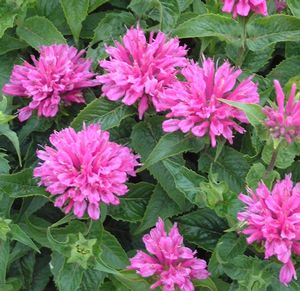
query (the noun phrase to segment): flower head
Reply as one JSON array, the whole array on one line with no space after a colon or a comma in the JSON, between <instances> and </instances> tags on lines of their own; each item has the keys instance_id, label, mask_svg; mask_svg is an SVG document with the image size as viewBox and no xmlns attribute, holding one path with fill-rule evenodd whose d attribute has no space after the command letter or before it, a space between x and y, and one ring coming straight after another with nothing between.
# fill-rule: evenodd
<instances>
[{"instance_id":1,"label":"flower head","mask_svg":"<svg viewBox=\"0 0 300 291\"><path fill-rule=\"evenodd\" d=\"M143 277L155 276L157 280L151 287L151 290L159 286L163 285L163 291L173 291L177 286L180 290L189 291L193 291L194 287L191 280L196 279L205 280L210 275L206 269L206 262L196 257L196 251L193 252L190 248L184 247L183 242L183 238L179 232L176 224L175 223L168 234L167 234L164 227L164 222L159 218L155 228L152 229L149 234L144 235L143 241L147 250L151 255L149 255L142 251L138 251L135 257L130 259L131 265L127 268L135 270Z\"/></svg>"},{"instance_id":2,"label":"flower head","mask_svg":"<svg viewBox=\"0 0 300 291\"><path fill-rule=\"evenodd\" d=\"M106 71L105 74L97 78L103 85L102 90L109 100L115 101L122 98L122 102L129 106L138 102L138 109L140 120L149 106L151 103L157 108L159 101L159 96L164 87L175 80L176 68L184 66L187 62L185 58L187 51L184 47L179 45L179 40L174 38L168 40L164 32L159 32L155 38L153 32L150 33L149 41L147 42L144 32L139 28L130 28L123 38L123 43L116 42L116 47L107 47L106 51L110 55L110 59L100 61L100 66Z\"/></svg>"},{"instance_id":3,"label":"flower head","mask_svg":"<svg viewBox=\"0 0 300 291\"><path fill-rule=\"evenodd\" d=\"M26 121L36 109L39 116L52 117L56 115L59 109L60 102L68 105L72 103L84 103L85 101L81 91L82 88L94 86L98 84L93 78L94 74L90 71L91 61L81 57L85 51L78 52L76 48L65 45L52 45L50 46L42 46L40 49L40 56L38 60L34 56L30 56L34 64L31 64L25 61L23 65L15 65L10 78L10 83L3 86L3 93L5 94L23 97L31 99L27 106L19 110L19 121Z\"/></svg>"},{"instance_id":4,"label":"flower head","mask_svg":"<svg viewBox=\"0 0 300 291\"><path fill-rule=\"evenodd\" d=\"M223 0L224 4L222 11L225 12L229 13L233 13L233 15L234 19L237 15L244 16L248 16L250 12L251 11L252 11L257 14L261 14L261 15L265 16L268 14L267 9L267 1L265 0Z\"/></svg>"},{"instance_id":5,"label":"flower head","mask_svg":"<svg viewBox=\"0 0 300 291\"><path fill-rule=\"evenodd\" d=\"M285 0L275 0L275 8L278 13L281 13L287 6L287 4Z\"/></svg>"},{"instance_id":6,"label":"flower head","mask_svg":"<svg viewBox=\"0 0 300 291\"><path fill-rule=\"evenodd\" d=\"M239 199L247 205L245 211L238 213L238 220L247 222L247 226L242 232L248 236L247 243L253 243L254 241L261 242L265 248L265 259L275 255L279 261L283 263L280 273L280 281L286 285L292 280L292 277L296 278L296 273L291 259L292 253L300 255L300 243L298 242L300 238L300 182L293 187L291 176L287 175L284 180L277 182L271 191L261 182L255 192L248 188L249 196L242 194L239 195Z\"/></svg>"},{"instance_id":7,"label":"flower head","mask_svg":"<svg viewBox=\"0 0 300 291\"><path fill-rule=\"evenodd\" d=\"M73 128L67 128L54 133L50 137L50 142L53 147L45 146L45 149L37 151L37 155L42 161L34 170L34 176L42 178L40 184L46 186L46 190L52 194L57 196L55 203L56 207L64 208L65 213L69 212L73 209L75 215L80 218L83 216L86 210L91 218L95 220L99 218L100 214L100 203L118 205L119 201L118 196L124 195L128 190L125 184L128 178L128 175L135 176L135 167L139 165L137 161L138 156L133 154L129 148L109 141L109 133L101 130L99 125L93 124L86 127L84 124L83 129L77 133Z\"/></svg>"},{"instance_id":8,"label":"flower head","mask_svg":"<svg viewBox=\"0 0 300 291\"><path fill-rule=\"evenodd\" d=\"M164 109L172 111L166 115L169 119L163 123L163 127L164 131L169 132L180 130L185 133L190 131L196 136L201 137L207 134L210 136L212 147L216 146L216 136L222 136L231 143L233 142L233 130L244 133L244 129L233 120L235 119L242 122L248 122L245 114L241 111L220 101L219 98L246 103L258 103L259 97L257 90L257 85L251 81L251 78L244 80L237 86L237 79L242 71L239 69L234 69L227 61L216 70L213 59L204 59L202 67L195 63L191 63L187 67L182 69L182 74L186 81L178 81L164 91L162 99L164 105Z\"/></svg>"},{"instance_id":9,"label":"flower head","mask_svg":"<svg viewBox=\"0 0 300 291\"><path fill-rule=\"evenodd\" d=\"M276 92L276 97L278 108L265 107L263 110L267 117L265 121L265 124L269 129L274 138L284 138L289 143L293 142L295 139L300 137L300 101L295 101L296 88L296 84L293 84L291 90L289 98L285 107L284 102L285 98L284 93L281 87L279 82L275 79L274 84Z\"/></svg>"}]
</instances>

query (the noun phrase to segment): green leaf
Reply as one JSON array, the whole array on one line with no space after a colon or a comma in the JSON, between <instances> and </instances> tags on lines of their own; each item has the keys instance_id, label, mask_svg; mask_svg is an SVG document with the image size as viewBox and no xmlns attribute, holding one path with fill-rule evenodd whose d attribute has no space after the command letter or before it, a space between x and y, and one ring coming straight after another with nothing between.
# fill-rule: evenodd
<instances>
[{"instance_id":1,"label":"green leaf","mask_svg":"<svg viewBox=\"0 0 300 291\"><path fill-rule=\"evenodd\" d=\"M159 4L160 12L160 26L162 31L168 31L175 27L176 24L179 17L180 12L179 7L178 0L157 0L155 1Z\"/></svg>"},{"instance_id":2,"label":"green leaf","mask_svg":"<svg viewBox=\"0 0 300 291\"><path fill-rule=\"evenodd\" d=\"M23 244L33 249L37 252L40 253L40 252L38 248L27 234L27 233L22 230L19 225L15 224L11 224L10 227L11 229L12 239L18 241Z\"/></svg>"},{"instance_id":3,"label":"green leaf","mask_svg":"<svg viewBox=\"0 0 300 291\"><path fill-rule=\"evenodd\" d=\"M163 118L158 116L155 116L137 124L132 130L131 139L132 140L131 145L135 151L139 153L145 161L149 155L156 145L158 141L162 135L162 130L161 125ZM149 167L149 171L152 176L159 182L163 189L164 189L171 199L173 199L182 210L189 206L184 196L181 192L177 190L172 176L163 164L162 162L159 162ZM172 158L177 160L181 157L177 156Z\"/></svg>"},{"instance_id":4,"label":"green leaf","mask_svg":"<svg viewBox=\"0 0 300 291\"><path fill-rule=\"evenodd\" d=\"M4 135L5 136L10 140L14 147L18 156L20 166L21 164L22 166L22 162L20 150L19 141L18 137L16 133L10 129L8 124L0 124L0 135Z\"/></svg>"},{"instance_id":5,"label":"green leaf","mask_svg":"<svg viewBox=\"0 0 300 291\"><path fill-rule=\"evenodd\" d=\"M0 25L0 38L1 38L6 30L7 29L11 27L13 27L15 18L17 15L19 11L18 10L18 6L12 1L5 1L1 0L0 3L0 20L1 18Z\"/></svg>"},{"instance_id":6,"label":"green leaf","mask_svg":"<svg viewBox=\"0 0 300 291\"><path fill-rule=\"evenodd\" d=\"M34 16L25 20L19 27L18 25L17 32L18 36L26 42L31 46L37 50L39 50L39 47L43 45L61 44L65 44L67 42L62 35L57 29L52 22L47 19L48 18L38 16Z\"/></svg>"},{"instance_id":7,"label":"green leaf","mask_svg":"<svg viewBox=\"0 0 300 291\"><path fill-rule=\"evenodd\" d=\"M0 152L0 174L8 174L10 169L10 166L8 160L6 159L7 155L3 153Z\"/></svg>"},{"instance_id":8,"label":"green leaf","mask_svg":"<svg viewBox=\"0 0 300 291\"><path fill-rule=\"evenodd\" d=\"M0 111L0 124L5 124L14 119L16 116L12 115L8 115L3 113L3 112Z\"/></svg>"},{"instance_id":9,"label":"green leaf","mask_svg":"<svg viewBox=\"0 0 300 291\"><path fill-rule=\"evenodd\" d=\"M88 13L90 13L102 5L110 1L108 0L89 0L89 6Z\"/></svg>"},{"instance_id":10,"label":"green leaf","mask_svg":"<svg viewBox=\"0 0 300 291\"><path fill-rule=\"evenodd\" d=\"M140 182L135 184L129 184L129 190L125 195L120 197L120 204L116 206L116 205L111 206L109 210L109 215L113 217L114 219L119 220L134 222L141 221L145 212L150 196L154 189L154 185L149 183L144 182Z\"/></svg>"},{"instance_id":11,"label":"green leaf","mask_svg":"<svg viewBox=\"0 0 300 291\"><path fill-rule=\"evenodd\" d=\"M300 57L299 55L297 56L293 56L284 60L271 71L267 76L267 78L271 80L276 80L274 79L280 80L281 84L284 85L288 80L297 75L300 75Z\"/></svg>"},{"instance_id":12,"label":"green leaf","mask_svg":"<svg viewBox=\"0 0 300 291\"><path fill-rule=\"evenodd\" d=\"M143 278L137 274L136 273L135 271L131 271L125 270L127 271L122 271L118 274L115 274L114 277L116 279L124 286L128 289L124 290L138 291L145 290L150 290L150 284Z\"/></svg>"},{"instance_id":13,"label":"green leaf","mask_svg":"<svg viewBox=\"0 0 300 291\"><path fill-rule=\"evenodd\" d=\"M5 241L6 241L7 235L10 231L10 226L9 226L11 222L11 220L7 219L2 219L4 218L0 217L0 240Z\"/></svg>"},{"instance_id":14,"label":"green leaf","mask_svg":"<svg viewBox=\"0 0 300 291\"><path fill-rule=\"evenodd\" d=\"M275 179L280 179L280 176L278 172L274 171L271 172L268 176L268 177L263 179L263 175L264 176L266 172L266 168L265 167L262 163L256 163L251 166L251 167L246 177L246 182L248 186L252 189L256 189L258 185L259 182L263 180L269 189L271 188Z\"/></svg>"},{"instance_id":15,"label":"green leaf","mask_svg":"<svg viewBox=\"0 0 300 291\"><path fill-rule=\"evenodd\" d=\"M156 145L143 164L143 167L138 170L142 171L158 162L170 157L186 152L191 151L199 151L204 148L204 143L203 139L196 138L190 135L186 136L178 132L166 134L161 137L159 141Z\"/></svg>"},{"instance_id":16,"label":"green leaf","mask_svg":"<svg viewBox=\"0 0 300 291\"><path fill-rule=\"evenodd\" d=\"M60 0L61 5L62 7L69 26L71 30L74 37L75 43L78 45L79 38L82 27L82 23L85 19L87 17L89 5L89 0Z\"/></svg>"},{"instance_id":17,"label":"green leaf","mask_svg":"<svg viewBox=\"0 0 300 291\"><path fill-rule=\"evenodd\" d=\"M294 16L299 17L300 17L300 2L297 0L289 0L285 1L287 2L289 8Z\"/></svg>"},{"instance_id":18,"label":"green leaf","mask_svg":"<svg viewBox=\"0 0 300 291\"><path fill-rule=\"evenodd\" d=\"M150 199L146 209L141 223L138 228L135 232L140 233L149 228L155 225L157 221L157 217L161 217L163 219L169 218L182 212L177 204L172 200L169 197L159 184L155 188L153 193Z\"/></svg>"},{"instance_id":19,"label":"green leaf","mask_svg":"<svg viewBox=\"0 0 300 291\"><path fill-rule=\"evenodd\" d=\"M82 291L92 291L90 290L96 291L100 291L103 283L106 276L106 273L97 270L89 269L84 271L83 276L82 282L79 290Z\"/></svg>"},{"instance_id":20,"label":"green leaf","mask_svg":"<svg viewBox=\"0 0 300 291\"><path fill-rule=\"evenodd\" d=\"M207 250L213 250L223 232L226 227L225 221L217 216L216 213L208 208L202 208L197 210L176 218L175 220L178 222L181 234L183 235L186 240L198 246Z\"/></svg>"},{"instance_id":21,"label":"green leaf","mask_svg":"<svg viewBox=\"0 0 300 291\"><path fill-rule=\"evenodd\" d=\"M204 280L200 280L194 281L194 286L197 287L201 287L199 288L204 287L206 289L208 289L212 291L218 291L218 289L214 282L211 278L208 278Z\"/></svg>"},{"instance_id":22,"label":"green leaf","mask_svg":"<svg viewBox=\"0 0 300 291\"><path fill-rule=\"evenodd\" d=\"M213 14L204 14L191 19L179 25L175 30L173 34L181 38L207 37L216 37L224 41L231 43L239 43L240 41L241 29L237 21L231 18L225 16Z\"/></svg>"},{"instance_id":23,"label":"green leaf","mask_svg":"<svg viewBox=\"0 0 300 291\"><path fill-rule=\"evenodd\" d=\"M36 258L36 262L34 267L32 284L31 289L31 291L44 291L50 279L51 275L51 273L49 265L49 256L45 256L40 258Z\"/></svg>"},{"instance_id":24,"label":"green leaf","mask_svg":"<svg viewBox=\"0 0 300 291\"><path fill-rule=\"evenodd\" d=\"M8 52L20 49L26 48L27 46L27 44L21 40L18 39L7 34L3 34L5 35L1 38L0 39L0 55L6 54Z\"/></svg>"},{"instance_id":25,"label":"green leaf","mask_svg":"<svg viewBox=\"0 0 300 291\"><path fill-rule=\"evenodd\" d=\"M124 269L129 264L127 255L118 241L112 234L103 229L102 229L99 240L97 241L97 245L100 247L101 251L100 257L106 264L108 266L115 269Z\"/></svg>"},{"instance_id":26,"label":"green leaf","mask_svg":"<svg viewBox=\"0 0 300 291\"><path fill-rule=\"evenodd\" d=\"M1 62L0 71L0 89L2 89L3 85L7 83L10 77L11 71L14 65L14 64L18 63L19 58L16 53L17 52L9 52L4 55L0 56L0 64Z\"/></svg>"},{"instance_id":27,"label":"green leaf","mask_svg":"<svg viewBox=\"0 0 300 291\"><path fill-rule=\"evenodd\" d=\"M185 11L193 2L193 0L178 0L179 7L181 12Z\"/></svg>"},{"instance_id":28,"label":"green leaf","mask_svg":"<svg viewBox=\"0 0 300 291\"><path fill-rule=\"evenodd\" d=\"M260 50L278 42L295 41L299 40L300 34L300 19L292 16L284 15L273 15L271 16L257 18L247 24L247 38L246 43L249 49L253 51ZM277 24L280 23L280 25Z\"/></svg>"},{"instance_id":29,"label":"green leaf","mask_svg":"<svg viewBox=\"0 0 300 291\"><path fill-rule=\"evenodd\" d=\"M228 233L224 235L220 239L218 243L214 252L216 253L216 257L219 263L223 265L231 262L232 259L244 253L247 247L247 244L245 239L243 235L238 237L235 233Z\"/></svg>"},{"instance_id":30,"label":"green leaf","mask_svg":"<svg viewBox=\"0 0 300 291\"><path fill-rule=\"evenodd\" d=\"M109 40L118 38L125 33L126 29L126 27L130 27L134 25L136 22L136 20L132 13L126 12L109 12L101 19L94 31L94 36L92 41L91 44L92 45L100 41L107 41Z\"/></svg>"},{"instance_id":31,"label":"green leaf","mask_svg":"<svg viewBox=\"0 0 300 291\"><path fill-rule=\"evenodd\" d=\"M230 105L243 111L246 115L249 121L253 126L257 126L263 123L264 119L265 119L265 115L262 111L262 107L260 105L256 104L250 104L232 101L230 100L220 98L217 100L219 100L224 103Z\"/></svg>"},{"instance_id":32,"label":"green leaf","mask_svg":"<svg viewBox=\"0 0 300 291\"><path fill-rule=\"evenodd\" d=\"M96 99L87 105L74 119L71 124L71 128L72 127L77 130L81 129L84 122L87 124L94 123L100 123L103 130L107 130L120 125L120 122L127 117L131 116L135 114L135 108L127 106L121 103L108 101L106 98L100 98Z\"/></svg>"},{"instance_id":33,"label":"green leaf","mask_svg":"<svg viewBox=\"0 0 300 291\"><path fill-rule=\"evenodd\" d=\"M6 271L9 259L10 248L10 244L8 240L4 241L0 240L0 278L0 284L5 284L6 282Z\"/></svg>"},{"instance_id":34,"label":"green leaf","mask_svg":"<svg viewBox=\"0 0 300 291\"><path fill-rule=\"evenodd\" d=\"M199 206L203 206L203 205L206 200L206 198L200 187L201 182L206 181L204 177L189 169L181 165L170 160L166 160L162 162L169 171L173 177L177 189L185 195L185 196L190 202Z\"/></svg>"},{"instance_id":35,"label":"green leaf","mask_svg":"<svg viewBox=\"0 0 300 291\"><path fill-rule=\"evenodd\" d=\"M50 263L51 272L52 272L54 276L54 280L59 290L68 291L75 291L79 289L82 279L84 270L77 264L70 264L66 263L64 257L59 254L54 252L53 254L52 252L52 259Z\"/></svg>"},{"instance_id":36,"label":"green leaf","mask_svg":"<svg viewBox=\"0 0 300 291\"><path fill-rule=\"evenodd\" d=\"M32 196L43 196L48 197L48 195L42 187L37 187L32 177L32 169L24 169L24 170L15 174L8 174L0 175L0 192L4 193L12 198L18 198Z\"/></svg>"}]
</instances>

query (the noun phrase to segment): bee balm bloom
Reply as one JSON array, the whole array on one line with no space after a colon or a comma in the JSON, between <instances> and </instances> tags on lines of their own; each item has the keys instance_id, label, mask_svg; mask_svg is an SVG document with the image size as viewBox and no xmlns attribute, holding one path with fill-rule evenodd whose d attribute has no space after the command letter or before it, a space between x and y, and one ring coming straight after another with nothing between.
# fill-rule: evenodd
<instances>
[{"instance_id":1,"label":"bee balm bloom","mask_svg":"<svg viewBox=\"0 0 300 291\"><path fill-rule=\"evenodd\" d=\"M264 183L260 183L255 192L248 188L249 197L241 193L239 199L247 205L245 211L238 213L238 220L247 222L247 226L242 232L248 236L247 241L252 244L255 241L262 243L265 248L265 259L275 255L279 261L283 263L279 278L282 283L286 285L291 281L293 277L296 279L296 272L291 258L292 254L300 255L300 183L297 183L294 187L290 176L286 176L285 179L276 183L272 191L267 188Z\"/></svg>"},{"instance_id":2,"label":"bee balm bloom","mask_svg":"<svg viewBox=\"0 0 300 291\"><path fill-rule=\"evenodd\" d=\"M229 13L233 13L233 15L234 19L237 15L244 16L248 16L250 12L251 11L252 11L257 14L261 14L261 15L265 16L268 14L267 9L267 4L266 0L223 0L224 4L222 11L225 12Z\"/></svg>"},{"instance_id":3,"label":"bee balm bloom","mask_svg":"<svg viewBox=\"0 0 300 291\"><path fill-rule=\"evenodd\" d=\"M138 102L138 109L140 120L149 106L152 103L156 109L158 105L161 92L165 86L173 82L176 78L177 67L182 67L187 63L185 56L187 52L185 47L179 45L179 40L174 38L167 40L165 33L159 32L155 38L153 32L150 33L149 41L147 42L144 32L138 28L130 28L123 38L123 44L116 42L116 47L107 47L106 51L110 55L110 59L100 61L100 66L105 70L105 74L96 78L103 84L102 90L109 100L115 101L122 98L122 102L129 106Z\"/></svg>"},{"instance_id":4,"label":"bee balm bloom","mask_svg":"<svg viewBox=\"0 0 300 291\"><path fill-rule=\"evenodd\" d=\"M52 117L56 115L59 109L59 105L62 103L69 105L72 103L85 103L81 90L83 88L94 86L98 84L93 78L94 74L90 71L91 61L81 57L85 51L78 52L76 48L65 45L52 45L50 46L42 46L40 49L40 56L38 60L33 56L31 56L33 64L26 62L22 65L15 65L10 78L10 83L3 86L3 93L9 95L24 97L31 100L27 106L19 110L19 121L26 121L35 109L39 116Z\"/></svg>"},{"instance_id":5,"label":"bee balm bloom","mask_svg":"<svg viewBox=\"0 0 300 291\"><path fill-rule=\"evenodd\" d=\"M278 108L265 107L263 110L267 117L265 121L265 124L269 129L274 138L284 138L289 143L293 142L295 139L300 137L300 101L295 101L296 87L295 83L292 86L289 98L285 107L284 102L285 97L282 89L279 82L275 79L274 83Z\"/></svg>"},{"instance_id":6,"label":"bee balm bloom","mask_svg":"<svg viewBox=\"0 0 300 291\"><path fill-rule=\"evenodd\" d=\"M216 147L216 136L222 136L231 143L233 142L233 130L243 133L246 131L234 121L248 122L245 114L241 111L220 101L219 98L245 103L259 103L259 96L257 90L257 85L251 81L251 78L244 80L237 86L237 79L242 72L240 69L235 69L227 62L215 69L215 65L213 59L204 59L202 68L198 64L192 63L182 69L182 74L186 81L178 81L164 91L163 98L164 109L172 111L165 116L169 119L163 122L163 128L165 132L171 132L179 130L185 133L191 131L193 135L201 137L207 134L210 136L212 146Z\"/></svg>"},{"instance_id":7,"label":"bee balm bloom","mask_svg":"<svg viewBox=\"0 0 300 291\"><path fill-rule=\"evenodd\" d=\"M142 251L138 251L135 257L130 259L131 265L127 268L134 270L143 277L155 276L157 280L150 288L153 289L162 285L164 291L173 291L177 286L180 290L187 291L193 291L194 287L191 280L195 279L204 280L210 275L206 269L206 261L199 259L195 256L196 252L188 248L183 246L183 237L180 235L176 224L174 224L168 235L164 228L164 222L159 218L155 228L152 229L149 234L144 235L143 241L147 250L151 255L149 255Z\"/></svg>"},{"instance_id":8,"label":"bee balm bloom","mask_svg":"<svg viewBox=\"0 0 300 291\"><path fill-rule=\"evenodd\" d=\"M37 155L42 161L34 171L34 176L42 178L40 184L46 186L46 190L52 194L57 196L55 203L56 207L64 208L66 214L72 210L79 219L83 216L86 210L92 219L97 220L100 215L100 203L116 205L120 203L118 196L124 195L128 190L125 184L128 178L128 175L135 176L135 167L139 165L137 161L138 156L133 154L130 149L121 145L109 141L109 133L100 129L99 125L94 124L86 127L85 124L82 130L77 133L73 128L67 128L59 132L53 133L50 137L50 142L53 147L45 146L46 149L37 151Z\"/></svg>"}]
</instances>

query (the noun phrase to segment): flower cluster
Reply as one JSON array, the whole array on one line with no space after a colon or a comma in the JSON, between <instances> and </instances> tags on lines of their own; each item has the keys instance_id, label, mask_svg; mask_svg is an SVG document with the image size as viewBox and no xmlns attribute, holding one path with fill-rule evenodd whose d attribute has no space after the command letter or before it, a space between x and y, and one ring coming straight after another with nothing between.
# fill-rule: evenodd
<instances>
[{"instance_id":1,"label":"flower cluster","mask_svg":"<svg viewBox=\"0 0 300 291\"><path fill-rule=\"evenodd\" d=\"M212 147L216 146L216 136L222 136L231 143L233 142L233 129L243 134L245 130L234 121L249 122L243 112L218 100L221 98L232 101L247 103L259 103L259 96L257 90L257 85L249 78L244 80L237 86L237 79L242 72L240 69L235 69L227 62L215 69L215 62L211 59L204 59L202 67L195 63L191 63L185 68L183 68L181 72L186 81L178 81L169 88L165 90L162 97L164 109L172 111L165 116L169 119L163 123L163 127L164 131L169 132L180 130L185 133L190 131L196 136L201 137L207 134L210 136Z\"/></svg>"},{"instance_id":2,"label":"flower cluster","mask_svg":"<svg viewBox=\"0 0 300 291\"><path fill-rule=\"evenodd\" d=\"M105 74L96 78L103 84L102 89L105 96L114 101L122 98L122 102L127 105L131 105L138 102L138 109L140 120L149 106L152 103L156 109L159 107L160 97L162 90L176 80L177 68L186 65L187 61L185 57L187 51L185 47L180 45L178 39L174 38L167 40L166 36L163 32L159 32L156 36L151 31L148 43L144 32L139 28L130 28L123 38L123 44L116 42L116 47L108 47L106 50L111 59L100 61L100 65L106 72Z\"/></svg>"},{"instance_id":3,"label":"flower cluster","mask_svg":"<svg viewBox=\"0 0 300 291\"><path fill-rule=\"evenodd\" d=\"M229 13L233 13L233 17L236 19L237 15L244 16L248 16L250 12L251 11L252 11L257 14L261 14L261 15L265 16L268 14L267 9L267 1L265 0L223 0L224 4L222 11L225 12Z\"/></svg>"},{"instance_id":4,"label":"flower cluster","mask_svg":"<svg viewBox=\"0 0 300 291\"><path fill-rule=\"evenodd\" d=\"M239 199L247 205L246 209L238 214L238 220L247 222L247 226L242 232L248 236L247 243L260 242L265 246L265 259L275 255L279 261L283 263L280 273L280 281L286 285L291 281L293 277L296 278L296 272L291 258L293 253L300 256L300 243L298 242L300 238L300 182L293 187L291 176L286 176L285 179L276 183L272 191L271 191L261 182L255 192L248 188L249 196L240 193Z\"/></svg>"},{"instance_id":5,"label":"flower cluster","mask_svg":"<svg viewBox=\"0 0 300 291\"><path fill-rule=\"evenodd\" d=\"M179 232L176 224L174 224L168 235L165 230L164 222L159 218L155 228L152 229L149 234L144 235L143 241L147 250L151 255L149 255L142 251L138 251L134 258L130 259L131 264L128 268L135 270L143 277L155 276L158 280L150 287L153 289L159 286L163 286L163 291L173 291L177 286L180 290L187 291L193 291L194 287L191 280L195 279L204 280L210 275L206 269L206 262L195 257L196 251L193 252L191 249L183 246L183 238Z\"/></svg>"},{"instance_id":6,"label":"flower cluster","mask_svg":"<svg viewBox=\"0 0 300 291\"><path fill-rule=\"evenodd\" d=\"M300 101L295 100L296 89L296 85L294 83L292 86L289 98L285 108L284 106L285 96L283 91L280 85L279 81L275 80L274 84L276 92L276 96L278 107L277 109L266 106L263 110L266 116L265 124L275 139L284 138L289 143L300 137Z\"/></svg>"},{"instance_id":7,"label":"flower cluster","mask_svg":"<svg viewBox=\"0 0 300 291\"><path fill-rule=\"evenodd\" d=\"M49 46L42 46L40 49L40 56L38 60L32 55L33 65L25 61L23 65L15 65L10 79L10 83L3 86L3 93L5 94L23 97L31 99L29 105L19 110L19 121L26 121L36 109L39 116L50 117L54 117L57 113L61 102L67 105L74 103L84 103L85 101L81 91L82 88L91 87L97 85L96 79L93 81L94 73L90 72L91 61L81 57L85 51L78 52L76 48L65 45L53 45Z\"/></svg>"},{"instance_id":8,"label":"flower cluster","mask_svg":"<svg viewBox=\"0 0 300 291\"><path fill-rule=\"evenodd\" d=\"M63 208L66 214L73 209L75 215L79 218L83 216L86 210L91 218L95 220L99 218L100 214L100 203L116 205L120 202L118 197L123 195L129 190L125 184L129 175L135 176L135 167L140 164L136 160L140 157L133 154L129 148L117 144L109 141L109 133L101 130L98 124L93 124L86 127L85 124L82 130L77 133L73 128L67 128L59 132L53 133L50 137L50 141L53 147L45 146L45 150L40 150L36 153L42 161L34 171L34 176L42 178L40 184L46 186L47 191L53 195L57 195L55 206Z\"/></svg>"}]
</instances>

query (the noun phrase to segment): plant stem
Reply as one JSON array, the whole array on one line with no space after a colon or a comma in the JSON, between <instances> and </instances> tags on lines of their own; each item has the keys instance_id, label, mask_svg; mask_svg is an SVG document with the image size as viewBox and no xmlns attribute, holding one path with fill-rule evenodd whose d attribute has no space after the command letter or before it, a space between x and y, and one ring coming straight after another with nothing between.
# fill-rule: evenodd
<instances>
[{"instance_id":1,"label":"plant stem","mask_svg":"<svg viewBox=\"0 0 300 291\"><path fill-rule=\"evenodd\" d=\"M241 40L242 44L238 52L237 62L237 66L241 67L245 59L245 54L247 50L246 45L246 40L247 36L246 27L248 19L247 17L242 17L242 29Z\"/></svg>"},{"instance_id":2,"label":"plant stem","mask_svg":"<svg viewBox=\"0 0 300 291\"><path fill-rule=\"evenodd\" d=\"M278 153L278 148L279 150L278 146L275 150L274 148L272 155L271 160L262 178L263 180L269 177L270 174L273 170L277 159Z\"/></svg>"}]
</instances>

